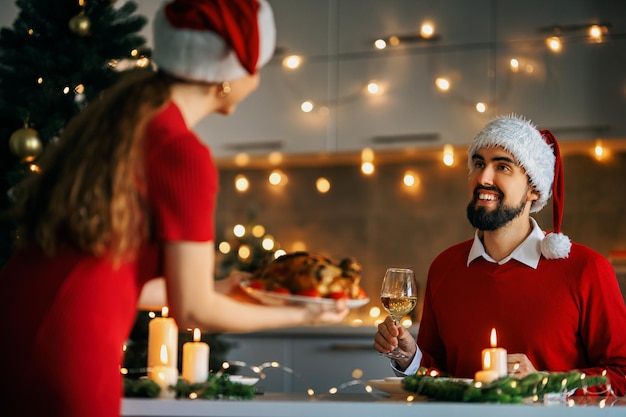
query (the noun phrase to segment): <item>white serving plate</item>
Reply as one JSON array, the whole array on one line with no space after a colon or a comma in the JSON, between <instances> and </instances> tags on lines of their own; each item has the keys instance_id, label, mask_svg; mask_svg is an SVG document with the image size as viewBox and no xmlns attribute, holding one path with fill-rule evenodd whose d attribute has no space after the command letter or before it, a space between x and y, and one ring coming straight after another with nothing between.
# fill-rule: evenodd
<instances>
[{"instance_id":1,"label":"white serving plate","mask_svg":"<svg viewBox=\"0 0 626 417\"><path fill-rule=\"evenodd\" d=\"M261 290L250 287L248 282L243 282L239 284L243 290L251 296L264 304L271 305L301 305L309 303L318 304L325 304L332 305L337 301L334 299L318 297L312 297L293 295ZM363 299L347 299L349 309L361 307L369 302L369 298L365 298Z\"/></svg>"}]
</instances>

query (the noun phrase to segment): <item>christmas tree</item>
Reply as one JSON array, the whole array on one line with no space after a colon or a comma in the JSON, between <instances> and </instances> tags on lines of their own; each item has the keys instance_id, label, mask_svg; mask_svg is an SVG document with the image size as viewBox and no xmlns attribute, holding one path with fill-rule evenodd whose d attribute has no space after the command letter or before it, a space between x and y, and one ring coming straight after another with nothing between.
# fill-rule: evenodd
<instances>
[{"instance_id":1,"label":"christmas tree","mask_svg":"<svg viewBox=\"0 0 626 417\"><path fill-rule=\"evenodd\" d=\"M12 190L25 176L37 171L36 159L45 147L54 142L69 120L104 89L113 83L124 69L136 67L150 67L149 52L144 38L138 33L148 21L145 17L136 14L137 4L131 1L118 6L114 0L15 0L20 11L11 28L2 28L0 32L0 136L4 143L0 148L0 210L5 211L12 203ZM0 224L0 267L12 253L14 237L12 225L3 220Z\"/></svg>"}]
</instances>

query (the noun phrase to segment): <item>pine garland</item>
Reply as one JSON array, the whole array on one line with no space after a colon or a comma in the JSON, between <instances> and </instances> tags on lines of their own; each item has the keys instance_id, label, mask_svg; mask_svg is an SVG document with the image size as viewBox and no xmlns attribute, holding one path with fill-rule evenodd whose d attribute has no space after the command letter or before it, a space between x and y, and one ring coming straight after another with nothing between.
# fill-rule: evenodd
<instances>
[{"instance_id":1,"label":"pine garland","mask_svg":"<svg viewBox=\"0 0 626 417\"><path fill-rule=\"evenodd\" d=\"M209 374L206 382L202 383L190 384L180 378L174 388L176 392L175 398L194 399L249 399L254 398L256 387L230 381L228 374ZM124 397L135 397L152 398L157 397L160 393L160 387L152 380L145 378L136 380L124 378Z\"/></svg>"},{"instance_id":2,"label":"pine garland","mask_svg":"<svg viewBox=\"0 0 626 417\"><path fill-rule=\"evenodd\" d=\"M570 372L552 373L537 372L520 379L510 376L506 376L487 384L477 384L460 379L431 376L419 373L404 378L403 385L406 391L438 401L471 402L507 403L520 403L531 397L535 401L542 400L545 394L552 393L562 393L577 389L609 384L607 376L589 376L577 371Z\"/></svg>"}]
</instances>

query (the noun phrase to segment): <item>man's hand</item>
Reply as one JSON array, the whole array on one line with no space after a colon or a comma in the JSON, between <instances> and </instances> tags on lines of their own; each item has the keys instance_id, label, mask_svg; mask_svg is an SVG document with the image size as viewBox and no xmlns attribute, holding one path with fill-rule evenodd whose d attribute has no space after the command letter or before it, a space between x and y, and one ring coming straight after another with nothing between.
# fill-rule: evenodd
<instances>
[{"instance_id":1,"label":"man's hand","mask_svg":"<svg viewBox=\"0 0 626 417\"><path fill-rule=\"evenodd\" d=\"M389 315L385 320L385 321L378 325L378 330L375 336L374 343L374 349L381 353L388 353L397 345L400 352L405 354L410 357L407 359L395 359L401 369L405 369L410 363L416 352L416 344L413 337L405 328L400 325L396 325L391 317Z\"/></svg>"},{"instance_id":2,"label":"man's hand","mask_svg":"<svg viewBox=\"0 0 626 417\"><path fill-rule=\"evenodd\" d=\"M520 379L530 374L537 372L535 367L527 356L526 354L518 353L513 354L507 354L508 374Z\"/></svg>"}]
</instances>

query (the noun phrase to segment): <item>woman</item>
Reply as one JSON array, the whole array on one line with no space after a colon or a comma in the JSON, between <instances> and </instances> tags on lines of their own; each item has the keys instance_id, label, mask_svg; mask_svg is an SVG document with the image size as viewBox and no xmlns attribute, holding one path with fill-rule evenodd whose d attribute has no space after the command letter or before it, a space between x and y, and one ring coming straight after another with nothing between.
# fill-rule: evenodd
<instances>
[{"instance_id":1,"label":"woman","mask_svg":"<svg viewBox=\"0 0 626 417\"><path fill-rule=\"evenodd\" d=\"M218 175L208 149L189 128L211 113L232 114L237 104L256 88L259 82L258 69L270 59L274 46L275 34L271 9L264 0L176 0L159 10L155 19L154 58L160 72L133 73L107 91L68 125L58 145L41 160L42 174L25 185L16 216L20 229L21 247L0 273L0 327L12 342L2 344L0 354L9 361L0 389L4 409L20 411L20 415L75 416L118 416L120 411L122 349L134 320L139 296L144 284L154 277L164 277L167 305L180 328L197 328L214 331L249 331L273 327L338 322L348 313L344 302L323 310L322 306L297 307L269 307L239 302L216 291L214 284L214 241L213 216ZM141 297L153 307L165 299L153 290L151 297Z\"/></svg>"}]
</instances>

